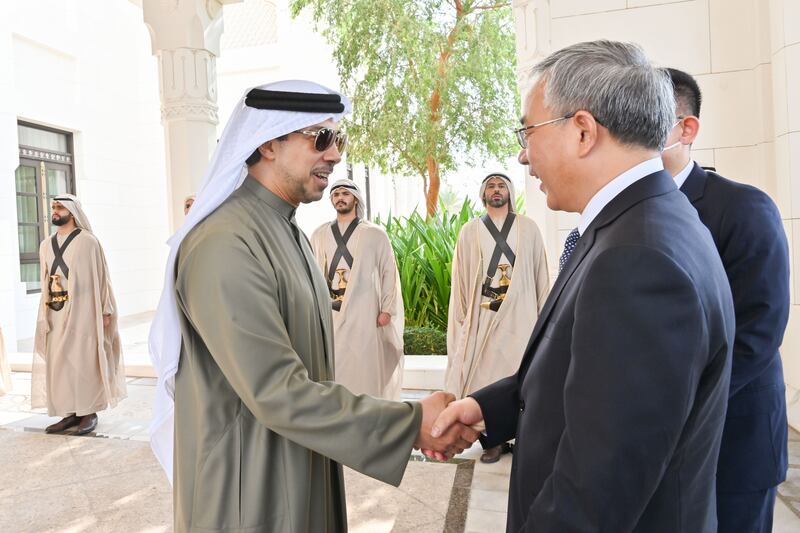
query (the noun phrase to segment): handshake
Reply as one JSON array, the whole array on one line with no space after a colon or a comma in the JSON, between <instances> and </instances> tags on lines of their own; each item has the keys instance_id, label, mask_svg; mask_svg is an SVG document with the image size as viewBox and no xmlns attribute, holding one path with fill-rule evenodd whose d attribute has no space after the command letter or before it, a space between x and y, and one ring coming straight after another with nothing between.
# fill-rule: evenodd
<instances>
[{"instance_id":1,"label":"handshake","mask_svg":"<svg viewBox=\"0 0 800 533\"><path fill-rule=\"evenodd\" d=\"M470 447L478 438L480 432L484 430L482 413L479 405L473 398L469 397L456 401L454 394L438 391L421 400L423 415L420 430L413 448L422 450L423 454L429 458L441 461L446 461Z\"/></svg>"}]
</instances>

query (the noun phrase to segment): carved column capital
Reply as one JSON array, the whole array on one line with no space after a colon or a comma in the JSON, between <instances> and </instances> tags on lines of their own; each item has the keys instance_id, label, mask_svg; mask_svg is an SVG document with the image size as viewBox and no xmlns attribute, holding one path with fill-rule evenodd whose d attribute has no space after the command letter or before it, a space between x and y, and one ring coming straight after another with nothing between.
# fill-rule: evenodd
<instances>
[{"instance_id":1,"label":"carved column capital","mask_svg":"<svg viewBox=\"0 0 800 533\"><path fill-rule=\"evenodd\" d=\"M550 0L514 0L512 4L515 27L518 65L517 73L519 86L525 91L528 85L528 73L531 67L546 56L552 51L552 43L550 31L551 20L550 15Z\"/></svg>"},{"instance_id":2,"label":"carved column capital","mask_svg":"<svg viewBox=\"0 0 800 533\"><path fill-rule=\"evenodd\" d=\"M244 0L143 0L143 8L144 22L150 32L152 51L155 56L159 50L168 50L184 47L206 49L218 57L220 40L223 30L222 6L226 4L238 3Z\"/></svg>"},{"instance_id":3,"label":"carved column capital","mask_svg":"<svg viewBox=\"0 0 800 533\"><path fill-rule=\"evenodd\" d=\"M206 49L179 48L171 50L160 50L157 54L159 61L160 92L162 105L162 121L170 121L180 119L206 121L216 125L218 121L216 101L217 97L215 56Z\"/></svg>"}]
</instances>

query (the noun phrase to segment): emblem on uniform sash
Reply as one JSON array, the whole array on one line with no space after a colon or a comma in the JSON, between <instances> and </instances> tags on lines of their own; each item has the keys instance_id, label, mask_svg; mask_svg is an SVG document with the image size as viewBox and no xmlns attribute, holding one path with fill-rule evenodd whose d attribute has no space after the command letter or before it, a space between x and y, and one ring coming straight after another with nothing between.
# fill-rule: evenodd
<instances>
[{"instance_id":1,"label":"emblem on uniform sash","mask_svg":"<svg viewBox=\"0 0 800 533\"><path fill-rule=\"evenodd\" d=\"M60 284L60 274L49 275L49 283L48 287L50 298L46 303L48 307L55 311L61 310L69 299L68 293Z\"/></svg>"},{"instance_id":2,"label":"emblem on uniform sash","mask_svg":"<svg viewBox=\"0 0 800 533\"><path fill-rule=\"evenodd\" d=\"M347 269L343 268L337 268L336 273L339 277L337 287L337 289L330 288L330 291L332 299L332 309L335 311L340 311L346 290L348 281L345 276Z\"/></svg>"},{"instance_id":3,"label":"emblem on uniform sash","mask_svg":"<svg viewBox=\"0 0 800 533\"><path fill-rule=\"evenodd\" d=\"M484 283L482 294L493 299L490 301L480 303L481 308L497 312L506 297L511 282L511 278L507 274L511 265L507 264L501 264L497 266L501 272L501 277L496 288L490 286L492 279L487 277Z\"/></svg>"}]
</instances>

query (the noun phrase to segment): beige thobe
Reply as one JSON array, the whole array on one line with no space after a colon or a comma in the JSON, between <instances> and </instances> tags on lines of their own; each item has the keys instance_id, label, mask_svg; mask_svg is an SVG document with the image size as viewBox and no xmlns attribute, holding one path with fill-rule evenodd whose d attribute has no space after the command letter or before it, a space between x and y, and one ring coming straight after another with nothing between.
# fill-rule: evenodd
<instances>
[{"instance_id":1,"label":"beige thobe","mask_svg":"<svg viewBox=\"0 0 800 533\"><path fill-rule=\"evenodd\" d=\"M402 386L404 313L399 276L390 242L384 229L367 221L360 221L346 245L353 257L352 271L343 257L336 266L343 269L347 287L340 311L333 311L336 381L357 394L366 394L387 399L399 400ZM312 233L311 243L319 266L326 277L337 248L330 224L326 223ZM391 322L382 328L377 325L377 317L382 311L391 315ZM333 283L338 288L339 274L335 274ZM339 227L343 235L346 228Z\"/></svg>"},{"instance_id":2,"label":"beige thobe","mask_svg":"<svg viewBox=\"0 0 800 533\"><path fill-rule=\"evenodd\" d=\"M346 510L341 463L388 483L399 485L421 423L420 405L380 400L366 395L356 396L334 381L330 297L308 241L294 223L294 208L250 178L183 240L178 253L175 285L183 342L175 389L174 507L176 532L230 532L335 533L346 531Z\"/></svg>"},{"instance_id":3,"label":"beige thobe","mask_svg":"<svg viewBox=\"0 0 800 533\"><path fill-rule=\"evenodd\" d=\"M127 395L117 320L118 316L105 258L100 244L91 232L84 230L68 245L63 257L69 271L68 279L59 266L60 284L68 291L69 299L61 310L55 312L44 304L50 299L48 277L55 257L50 237L40 244L40 258L42 277L42 290L35 339L32 380L31 401L33 407L47 407L49 416L86 415L114 406ZM103 313L111 316L111 323L106 329L103 325ZM61 246L67 237L58 235L58 241Z\"/></svg>"},{"instance_id":4,"label":"beige thobe","mask_svg":"<svg viewBox=\"0 0 800 533\"><path fill-rule=\"evenodd\" d=\"M482 295L481 290L495 245L495 241L479 217L464 225L460 233L453 259L451 293L448 318L448 365L445 378L445 389L459 397L463 397L517 371L535 323L549 290L549 278L543 240L535 222L524 215L516 215L507 242L516 257L514 266L509 270L511 281L506 297L498 312L480 308L481 302L488 302L492 299ZM492 287L498 287L501 274L499 267L493 278ZM511 262L503 254L499 264ZM502 223L495 226L500 230Z\"/></svg>"},{"instance_id":5,"label":"beige thobe","mask_svg":"<svg viewBox=\"0 0 800 533\"><path fill-rule=\"evenodd\" d=\"M11 390L11 377L10 366L7 357L4 340L2 333L2 329L0 329L0 397Z\"/></svg>"}]
</instances>

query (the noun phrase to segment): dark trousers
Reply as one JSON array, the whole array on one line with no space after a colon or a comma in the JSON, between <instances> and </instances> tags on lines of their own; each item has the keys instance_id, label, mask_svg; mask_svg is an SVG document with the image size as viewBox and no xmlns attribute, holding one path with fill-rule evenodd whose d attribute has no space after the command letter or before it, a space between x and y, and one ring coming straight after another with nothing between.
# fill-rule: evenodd
<instances>
[{"instance_id":1,"label":"dark trousers","mask_svg":"<svg viewBox=\"0 0 800 533\"><path fill-rule=\"evenodd\" d=\"M744 493L717 493L717 503L718 533L771 533L777 487L764 490Z\"/></svg>"}]
</instances>

